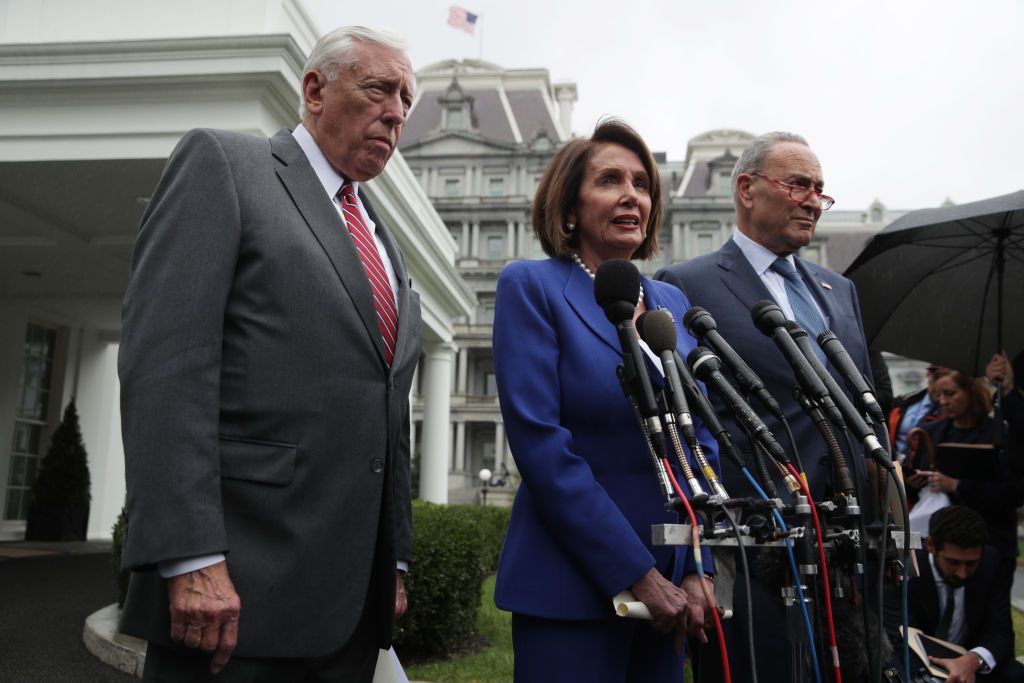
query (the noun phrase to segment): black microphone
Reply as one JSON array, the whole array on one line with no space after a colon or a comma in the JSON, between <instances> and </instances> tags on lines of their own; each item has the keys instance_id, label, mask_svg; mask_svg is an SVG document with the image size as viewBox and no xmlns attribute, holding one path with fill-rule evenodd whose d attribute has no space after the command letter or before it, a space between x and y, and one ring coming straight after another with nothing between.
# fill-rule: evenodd
<instances>
[{"instance_id":1,"label":"black microphone","mask_svg":"<svg viewBox=\"0 0 1024 683\"><path fill-rule=\"evenodd\" d=\"M727 456L738 469L744 469L746 465L728 430L723 426L708 398L693 378L686 364L676 350L672 351L678 373L683 386L684 392L697 415L712 434L719 446L719 453Z\"/></svg>"},{"instance_id":2,"label":"black microphone","mask_svg":"<svg viewBox=\"0 0 1024 683\"><path fill-rule=\"evenodd\" d=\"M715 354L705 347L698 346L688 354L687 361L697 378L712 386L716 390L744 428L762 445L773 458L785 464L789 462L785 452L765 424L739 393L728 381L721 372L721 361Z\"/></svg>"},{"instance_id":3,"label":"black microphone","mask_svg":"<svg viewBox=\"0 0 1024 683\"><path fill-rule=\"evenodd\" d=\"M772 300L761 300L750 310L754 324L765 335L773 339L794 372L796 379L806 395L820 404L832 422L838 424L842 418L827 390L785 328L786 318L781 309Z\"/></svg>"},{"instance_id":4,"label":"black microphone","mask_svg":"<svg viewBox=\"0 0 1024 683\"><path fill-rule=\"evenodd\" d=\"M631 399L650 447L654 466L663 494L668 498L672 498L673 490L662 461L667 459L667 449L660 419L660 412L651 383L632 319L639 299L641 285L639 272L633 264L623 259L610 259L602 263L597 269L594 280L596 301L600 305L609 321L615 325L623 355L623 374L620 379L627 394Z\"/></svg>"},{"instance_id":5,"label":"black microphone","mask_svg":"<svg viewBox=\"0 0 1024 683\"><path fill-rule=\"evenodd\" d=\"M684 316L684 325L691 335L710 346L732 371L742 392L748 395L755 395L776 419L785 421L785 416L779 404L767 390L761 379L743 360L728 343L717 330L716 322L709 312L698 306L693 306Z\"/></svg>"},{"instance_id":6,"label":"black microphone","mask_svg":"<svg viewBox=\"0 0 1024 683\"><path fill-rule=\"evenodd\" d=\"M674 319L666 308L646 312L638 318L637 327L641 337L661 360L666 382L666 389L665 393L687 445L692 453L714 493L724 498L729 498L728 494L708 462L701 446L696 438L693 422L685 396L675 359L677 335ZM685 464L685 454L680 453L681 464Z\"/></svg>"},{"instance_id":7,"label":"black microphone","mask_svg":"<svg viewBox=\"0 0 1024 683\"><path fill-rule=\"evenodd\" d=\"M880 424L885 425L885 418L881 407L869 386L856 367L842 343L831 330L826 330L817 336L817 341L831 362L843 376L845 382L850 389L860 407Z\"/></svg>"}]
</instances>

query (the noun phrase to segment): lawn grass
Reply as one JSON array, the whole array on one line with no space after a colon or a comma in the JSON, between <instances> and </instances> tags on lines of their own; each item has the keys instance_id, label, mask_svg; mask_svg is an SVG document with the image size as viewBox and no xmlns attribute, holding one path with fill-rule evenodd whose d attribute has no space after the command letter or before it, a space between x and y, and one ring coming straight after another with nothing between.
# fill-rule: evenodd
<instances>
[{"instance_id":1,"label":"lawn grass","mask_svg":"<svg viewBox=\"0 0 1024 683\"><path fill-rule=\"evenodd\" d=\"M406 672L410 680L429 681L433 683L511 683L513 672L513 657L511 633L511 614L496 609L493 599L495 579L493 575L485 578L483 595L477 619L477 631L488 641L489 646L478 652L454 659L407 667Z\"/></svg>"},{"instance_id":2,"label":"lawn grass","mask_svg":"<svg viewBox=\"0 0 1024 683\"><path fill-rule=\"evenodd\" d=\"M1016 609L1011 609L1013 628L1015 636L1015 656L1019 657L1024 654L1024 613Z\"/></svg>"}]
</instances>

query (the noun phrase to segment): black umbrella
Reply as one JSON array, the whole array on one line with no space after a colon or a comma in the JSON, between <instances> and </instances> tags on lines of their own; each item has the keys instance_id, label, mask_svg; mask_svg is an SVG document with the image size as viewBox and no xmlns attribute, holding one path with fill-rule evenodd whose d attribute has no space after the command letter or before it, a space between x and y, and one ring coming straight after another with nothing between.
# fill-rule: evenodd
<instances>
[{"instance_id":1,"label":"black umbrella","mask_svg":"<svg viewBox=\"0 0 1024 683\"><path fill-rule=\"evenodd\" d=\"M1005 348L1011 356L1024 348L1024 190L1006 195L961 205L913 211L900 218L873 237L845 274L857 285L867 341L870 347L980 375L992 354Z\"/></svg>"}]
</instances>

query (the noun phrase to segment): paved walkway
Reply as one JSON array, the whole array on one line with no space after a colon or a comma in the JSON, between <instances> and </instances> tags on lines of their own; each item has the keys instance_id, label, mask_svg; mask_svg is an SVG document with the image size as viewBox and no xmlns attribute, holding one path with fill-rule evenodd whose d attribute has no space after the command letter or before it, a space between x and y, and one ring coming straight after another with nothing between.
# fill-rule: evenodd
<instances>
[{"instance_id":1,"label":"paved walkway","mask_svg":"<svg viewBox=\"0 0 1024 683\"><path fill-rule=\"evenodd\" d=\"M82 638L85 617L117 599L110 563L109 543L51 544L0 543L0 681L7 683L69 682L130 683L137 680L101 662L86 649Z\"/></svg>"}]
</instances>

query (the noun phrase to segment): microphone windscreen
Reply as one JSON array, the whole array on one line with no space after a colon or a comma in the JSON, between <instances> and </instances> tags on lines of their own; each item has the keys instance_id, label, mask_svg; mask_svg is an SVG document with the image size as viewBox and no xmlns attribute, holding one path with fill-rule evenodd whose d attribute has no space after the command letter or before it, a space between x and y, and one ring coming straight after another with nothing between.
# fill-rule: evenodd
<instances>
[{"instance_id":1,"label":"microphone windscreen","mask_svg":"<svg viewBox=\"0 0 1024 683\"><path fill-rule=\"evenodd\" d=\"M671 351L676 348L677 334L675 324L670 313L665 308L646 312L640 316L644 321L643 326L639 326L639 318L637 328L641 337L648 345L655 354L660 354L664 351Z\"/></svg>"},{"instance_id":2,"label":"microphone windscreen","mask_svg":"<svg viewBox=\"0 0 1024 683\"><path fill-rule=\"evenodd\" d=\"M683 321L685 328L695 337L699 339L705 335L710 331L716 329L716 324L712 316L703 308L699 306L692 306L684 316Z\"/></svg>"},{"instance_id":3,"label":"microphone windscreen","mask_svg":"<svg viewBox=\"0 0 1024 683\"><path fill-rule=\"evenodd\" d=\"M764 334L770 336L775 329L785 324L786 318L782 311L774 301L768 300L761 300L751 308L751 315L756 327Z\"/></svg>"},{"instance_id":4,"label":"microphone windscreen","mask_svg":"<svg viewBox=\"0 0 1024 683\"><path fill-rule=\"evenodd\" d=\"M632 317L640 294L641 281L639 271L631 262L623 259L609 259L599 266L595 275L595 299L604 311L609 320L616 324Z\"/></svg>"}]
</instances>

